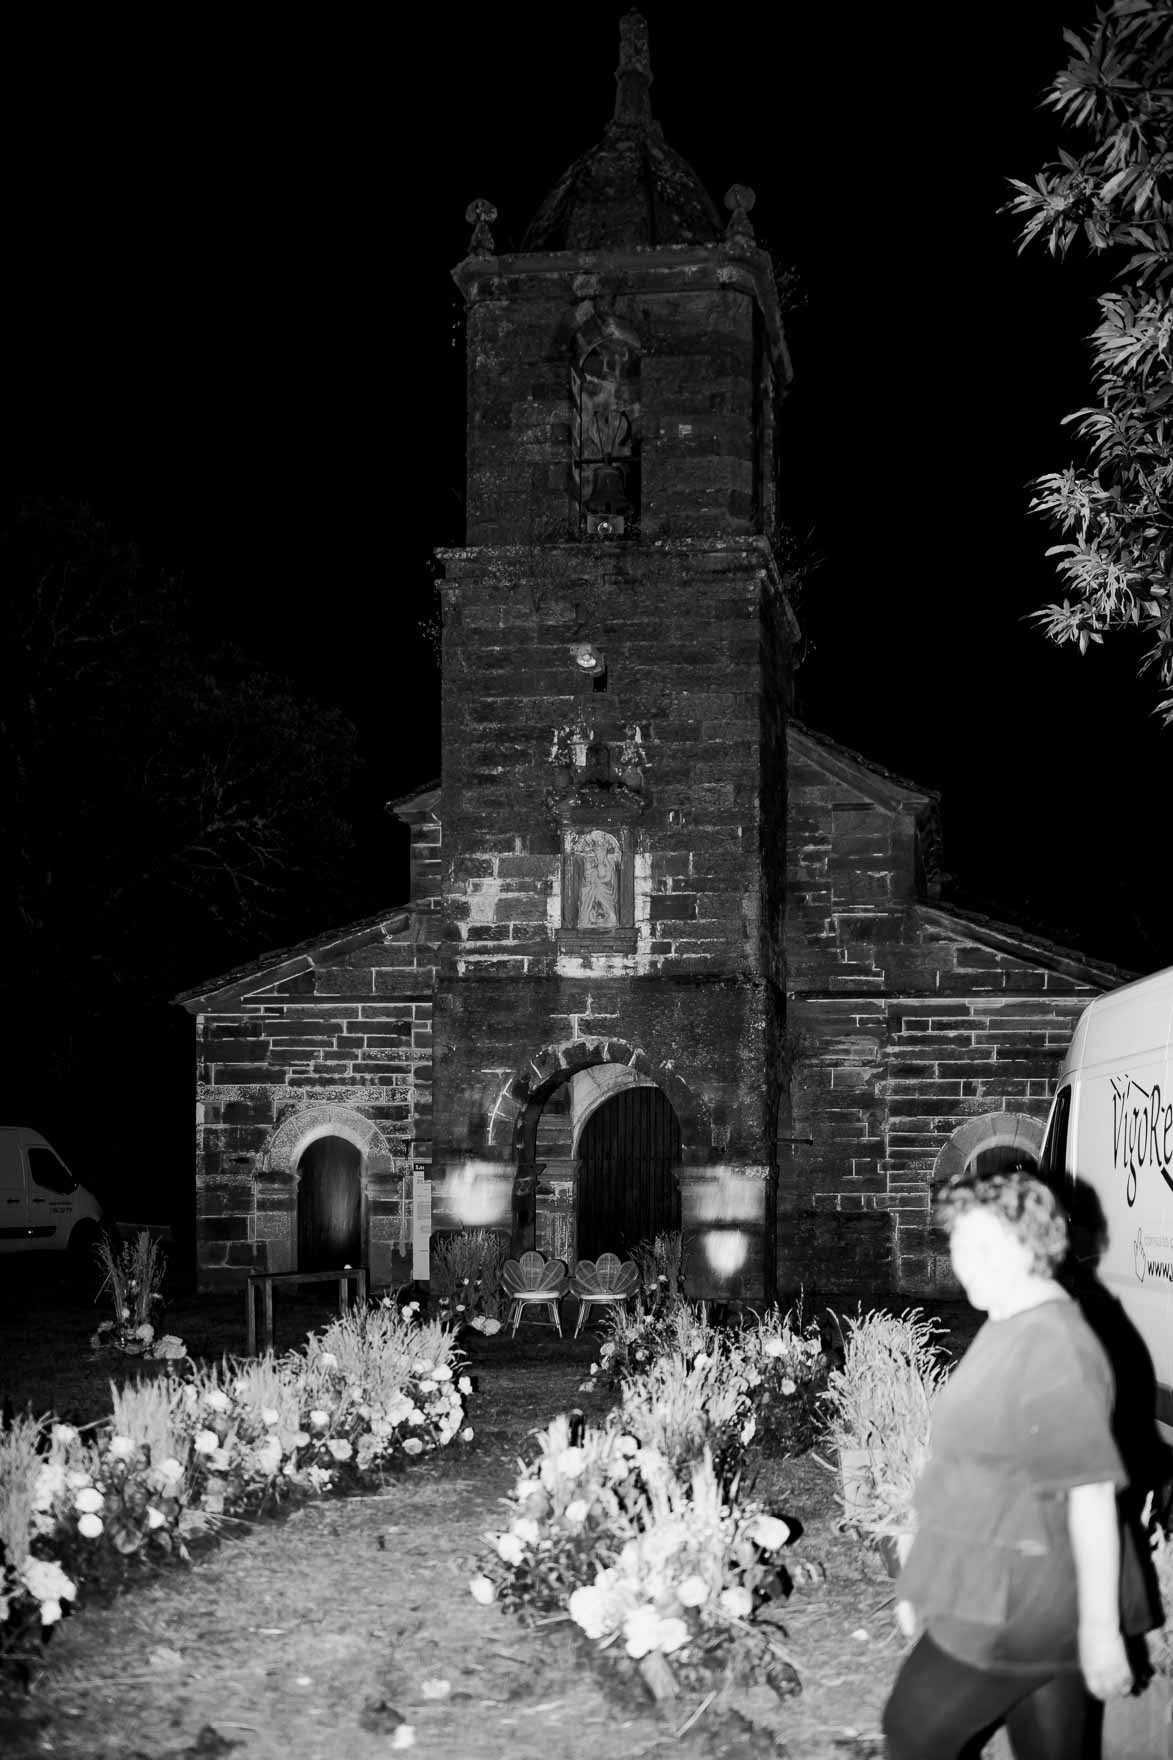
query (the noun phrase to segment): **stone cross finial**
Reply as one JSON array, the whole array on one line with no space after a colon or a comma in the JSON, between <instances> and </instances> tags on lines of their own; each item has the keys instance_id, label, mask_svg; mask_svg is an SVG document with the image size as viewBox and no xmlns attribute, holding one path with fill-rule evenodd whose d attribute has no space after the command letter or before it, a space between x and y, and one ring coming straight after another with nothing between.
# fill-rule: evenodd
<instances>
[{"instance_id":1,"label":"stone cross finial","mask_svg":"<svg viewBox=\"0 0 1173 1760\"><path fill-rule=\"evenodd\" d=\"M474 227L468 251L469 256L491 256L495 254L495 242L490 228L498 216L498 209L486 198L476 198L469 205L465 214L465 220Z\"/></svg>"},{"instance_id":2,"label":"stone cross finial","mask_svg":"<svg viewBox=\"0 0 1173 1760\"><path fill-rule=\"evenodd\" d=\"M735 184L725 193L724 204L731 214L726 230L726 238L738 238L753 242L755 235L749 215L756 202L756 192L747 185Z\"/></svg>"},{"instance_id":3,"label":"stone cross finial","mask_svg":"<svg viewBox=\"0 0 1173 1760\"><path fill-rule=\"evenodd\" d=\"M627 124L651 121L650 88L652 80L647 22L639 11L633 9L624 15L620 22L620 40L619 61L616 73L617 91L614 120Z\"/></svg>"}]
</instances>

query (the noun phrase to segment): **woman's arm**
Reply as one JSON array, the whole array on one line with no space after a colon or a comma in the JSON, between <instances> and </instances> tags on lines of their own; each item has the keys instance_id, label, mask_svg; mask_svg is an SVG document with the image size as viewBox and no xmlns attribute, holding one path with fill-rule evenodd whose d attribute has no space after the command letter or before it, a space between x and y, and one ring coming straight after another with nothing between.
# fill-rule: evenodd
<instances>
[{"instance_id":1,"label":"woman's arm","mask_svg":"<svg viewBox=\"0 0 1173 1760\"><path fill-rule=\"evenodd\" d=\"M1115 1487L1109 1482L1073 1486L1068 1496L1068 1527L1076 1572L1078 1600L1078 1644L1080 1665L1089 1691L1102 1700L1129 1692L1133 1674L1127 1659L1119 1619L1120 1542Z\"/></svg>"}]
</instances>

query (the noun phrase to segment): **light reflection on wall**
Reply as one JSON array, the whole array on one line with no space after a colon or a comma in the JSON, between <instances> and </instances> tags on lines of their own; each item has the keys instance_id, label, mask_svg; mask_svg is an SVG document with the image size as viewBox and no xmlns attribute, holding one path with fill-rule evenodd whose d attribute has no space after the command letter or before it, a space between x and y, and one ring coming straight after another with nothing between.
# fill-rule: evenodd
<instances>
[{"instance_id":1,"label":"light reflection on wall","mask_svg":"<svg viewBox=\"0 0 1173 1760\"><path fill-rule=\"evenodd\" d=\"M705 1170L705 1178L682 1180L682 1226L693 1243L692 1254L694 1266L698 1257L719 1286L733 1282L749 1260L755 1236L761 1233L765 1192L762 1180L747 1177L736 1167L716 1166Z\"/></svg>"},{"instance_id":2,"label":"light reflection on wall","mask_svg":"<svg viewBox=\"0 0 1173 1760\"><path fill-rule=\"evenodd\" d=\"M513 1168L496 1162L470 1160L448 1167L438 1205L464 1228L497 1228L507 1230L511 1228Z\"/></svg>"}]
</instances>

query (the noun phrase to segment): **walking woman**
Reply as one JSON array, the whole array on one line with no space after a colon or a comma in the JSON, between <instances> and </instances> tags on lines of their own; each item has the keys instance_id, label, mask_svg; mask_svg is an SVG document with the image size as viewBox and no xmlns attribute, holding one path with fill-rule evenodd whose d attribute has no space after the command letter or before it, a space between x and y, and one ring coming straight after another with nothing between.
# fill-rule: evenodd
<instances>
[{"instance_id":1,"label":"walking woman","mask_svg":"<svg viewBox=\"0 0 1173 1760\"><path fill-rule=\"evenodd\" d=\"M937 1214L949 1234L952 1264L970 1302L989 1316L936 1402L930 1460L916 1494L917 1531L897 1585L897 1617L907 1637L921 1634L900 1672L883 1715L889 1760L966 1760L1004 1722L1017 1760L1081 1760L1094 1698L1127 1694L1134 1684L1122 1630L1117 1493L1126 1480L1110 1426L1114 1390L1112 1371L1103 1349L1054 1275L1067 1249L1067 1222L1051 1191L1032 1175L1016 1172L955 1178L941 1190ZM1122 1623L1130 1635L1160 1623L1144 1605L1128 1611Z\"/></svg>"}]
</instances>

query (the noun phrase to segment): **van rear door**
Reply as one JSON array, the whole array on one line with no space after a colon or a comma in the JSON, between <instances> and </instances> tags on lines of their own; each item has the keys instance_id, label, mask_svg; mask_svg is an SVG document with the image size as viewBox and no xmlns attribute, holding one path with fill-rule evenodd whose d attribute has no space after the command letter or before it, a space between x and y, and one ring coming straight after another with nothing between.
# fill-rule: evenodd
<instances>
[{"instance_id":1,"label":"van rear door","mask_svg":"<svg viewBox=\"0 0 1173 1760\"><path fill-rule=\"evenodd\" d=\"M1173 1423L1173 1068L1169 1049L1173 1027L1173 976L1143 982L1099 999L1088 1012L1081 1067L1070 1072L1072 1092L1067 1168L1097 1191L1107 1225L1107 1243L1098 1269L1101 1280L1120 1301L1147 1344L1162 1391L1162 1420Z\"/></svg>"},{"instance_id":2,"label":"van rear door","mask_svg":"<svg viewBox=\"0 0 1173 1760\"><path fill-rule=\"evenodd\" d=\"M20 1141L14 1130L0 1130L0 1240L22 1240L26 1238L28 1218L26 1183Z\"/></svg>"}]
</instances>

